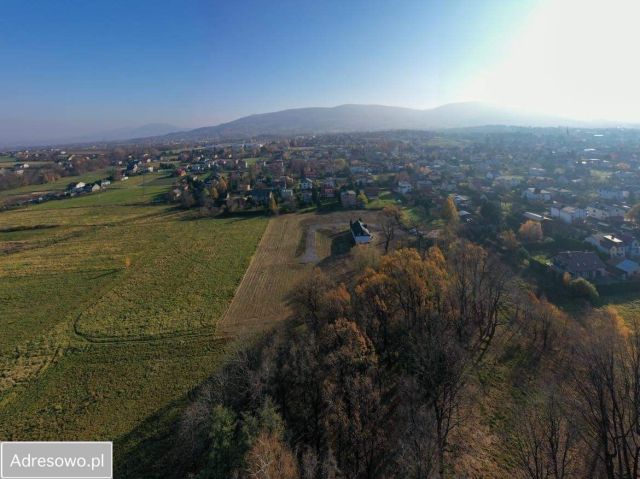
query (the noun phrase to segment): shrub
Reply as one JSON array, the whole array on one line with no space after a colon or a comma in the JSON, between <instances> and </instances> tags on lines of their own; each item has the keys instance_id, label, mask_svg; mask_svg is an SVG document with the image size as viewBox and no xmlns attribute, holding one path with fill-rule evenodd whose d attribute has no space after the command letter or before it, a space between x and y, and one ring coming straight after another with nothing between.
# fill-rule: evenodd
<instances>
[{"instance_id":1,"label":"shrub","mask_svg":"<svg viewBox=\"0 0 640 479\"><path fill-rule=\"evenodd\" d=\"M526 242L531 243L540 242L543 238L543 233L541 225L539 222L529 220L521 225L518 233L521 239Z\"/></svg>"},{"instance_id":2,"label":"shrub","mask_svg":"<svg viewBox=\"0 0 640 479\"><path fill-rule=\"evenodd\" d=\"M587 280L583 278L577 278L568 282L568 289L571 295L578 298L584 298L588 299L592 303L596 302L599 298L599 294L595 286Z\"/></svg>"}]
</instances>

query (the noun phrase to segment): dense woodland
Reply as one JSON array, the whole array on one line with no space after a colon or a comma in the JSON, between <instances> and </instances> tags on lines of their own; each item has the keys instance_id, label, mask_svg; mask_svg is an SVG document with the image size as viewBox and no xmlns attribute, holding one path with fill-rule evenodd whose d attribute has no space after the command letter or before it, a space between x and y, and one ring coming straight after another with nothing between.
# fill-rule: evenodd
<instances>
[{"instance_id":1,"label":"dense woodland","mask_svg":"<svg viewBox=\"0 0 640 479\"><path fill-rule=\"evenodd\" d=\"M373 254L358 255L352 262L355 279L338 285L318 269L294 293L295 314L287 324L252 347L238 352L225 368L199 390L180 422L181 441L167 457L177 474L203 478L419 478L485 476L540 478L638 478L640 455L640 336L611 309L588 310L574 320L542 297L536 297L485 249L461 239L446 248L431 247L422 255L413 249L399 249L380 258ZM497 402L490 392L493 376L503 375L503 401ZM498 425L485 427L489 417Z\"/></svg>"}]
</instances>

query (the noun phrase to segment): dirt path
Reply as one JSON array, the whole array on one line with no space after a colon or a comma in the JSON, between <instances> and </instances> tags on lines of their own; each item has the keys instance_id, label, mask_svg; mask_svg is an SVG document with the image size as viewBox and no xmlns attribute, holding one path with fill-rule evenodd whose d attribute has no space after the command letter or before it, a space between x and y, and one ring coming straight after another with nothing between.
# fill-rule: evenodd
<instances>
[{"instance_id":1,"label":"dirt path","mask_svg":"<svg viewBox=\"0 0 640 479\"><path fill-rule=\"evenodd\" d=\"M317 232L320 230L337 230L344 229L345 223L339 223L315 224L309 227L306 235L305 252L300 258L300 262L306 264L317 264L322 258L319 257L317 250Z\"/></svg>"}]
</instances>

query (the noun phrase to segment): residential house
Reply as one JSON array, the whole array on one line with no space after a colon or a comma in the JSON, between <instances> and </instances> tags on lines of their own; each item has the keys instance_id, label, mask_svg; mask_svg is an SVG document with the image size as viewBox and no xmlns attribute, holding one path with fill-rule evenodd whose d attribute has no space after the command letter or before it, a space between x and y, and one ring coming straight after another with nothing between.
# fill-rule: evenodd
<instances>
[{"instance_id":1,"label":"residential house","mask_svg":"<svg viewBox=\"0 0 640 479\"><path fill-rule=\"evenodd\" d=\"M572 206L553 205L550 209L550 213L551 217L559 219L565 223L572 224L587 217L587 212L585 209Z\"/></svg>"},{"instance_id":2,"label":"residential house","mask_svg":"<svg viewBox=\"0 0 640 479\"><path fill-rule=\"evenodd\" d=\"M547 190L535 187L530 187L525 190L522 194L522 198L526 199L527 201L542 202L547 202L551 200L551 193Z\"/></svg>"},{"instance_id":3,"label":"residential house","mask_svg":"<svg viewBox=\"0 0 640 479\"><path fill-rule=\"evenodd\" d=\"M327 199L334 198L335 196L335 188L333 182L325 182L321 187L320 192L320 196Z\"/></svg>"},{"instance_id":4,"label":"residential house","mask_svg":"<svg viewBox=\"0 0 640 479\"><path fill-rule=\"evenodd\" d=\"M612 267L614 275L620 276L624 279L628 279L640 275L640 265L636 262L632 260L628 259L612 259L607 263Z\"/></svg>"},{"instance_id":5,"label":"residential house","mask_svg":"<svg viewBox=\"0 0 640 479\"><path fill-rule=\"evenodd\" d=\"M367 166L353 165L355 166L350 166L350 172L355 175L360 174L364 174L368 172L368 170Z\"/></svg>"},{"instance_id":6,"label":"residential house","mask_svg":"<svg viewBox=\"0 0 640 479\"><path fill-rule=\"evenodd\" d=\"M530 167L529 170L529 176L540 177L544 176L546 175L546 171L544 168L536 167Z\"/></svg>"},{"instance_id":7,"label":"residential house","mask_svg":"<svg viewBox=\"0 0 640 479\"><path fill-rule=\"evenodd\" d=\"M355 208L357 205L357 196L354 190L342 191L340 195L340 200L343 207L348 208Z\"/></svg>"},{"instance_id":8,"label":"residential house","mask_svg":"<svg viewBox=\"0 0 640 479\"><path fill-rule=\"evenodd\" d=\"M399 181L396 188L396 191L401 194L406 194L410 193L413 189L412 184L406 181Z\"/></svg>"},{"instance_id":9,"label":"residential house","mask_svg":"<svg viewBox=\"0 0 640 479\"><path fill-rule=\"evenodd\" d=\"M313 200L313 194L311 190L310 189L306 189L301 191L300 196L300 200L303 204L307 204L312 202Z\"/></svg>"},{"instance_id":10,"label":"residential house","mask_svg":"<svg viewBox=\"0 0 640 479\"><path fill-rule=\"evenodd\" d=\"M610 219L623 220L627 213L630 207L621 206L617 205L607 205L606 210Z\"/></svg>"},{"instance_id":11,"label":"residential house","mask_svg":"<svg viewBox=\"0 0 640 479\"><path fill-rule=\"evenodd\" d=\"M582 277L586 279L597 279L606 275L606 266L595 252L571 251L566 251L558 254L552 258L552 268L561 273L568 273L574 277Z\"/></svg>"},{"instance_id":12,"label":"residential house","mask_svg":"<svg viewBox=\"0 0 640 479\"><path fill-rule=\"evenodd\" d=\"M532 221L541 222L544 220L544 216L531 212L526 212L522 215L527 219L532 220Z\"/></svg>"},{"instance_id":13,"label":"residential house","mask_svg":"<svg viewBox=\"0 0 640 479\"><path fill-rule=\"evenodd\" d=\"M591 206L587 206L587 215L595 219L600 221L612 219L623 220L629 208L630 207L625 206L613 205L604 205L597 203Z\"/></svg>"},{"instance_id":14,"label":"residential house","mask_svg":"<svg viewBox=\"0 0 640 479\"><path fill-rule=\"evenodd\" d=\"M280 191L280 196L284 201L291 200L293 197L293 190L288 188L281 188Z\"/></svg>"},{"instance_id":15,"label":"residential house","mask_svg":"<svg viewBox=\"0 0 640 479\"><path fill-rule=\"evenodd\" d=\"M366 224L365 225L360 218L356 221L350 221L350 228L355 244L365 244L370 243L373 237L369 231Z\"/></svg>"},{"instance_id":16,"label":"residential house","mask_svg":"<svg viewBox=\"0 0 640 479\"><path fill-rule=\"evenodd\" d=\"M267 188L260 188L256 189L252 189L249 195L254 203L254 204L259 205L267 206L272 198L273 194L272 190Z\"/></svg>"},{"instance_id":17,"label":"residential house","mask_svg":"<svg viewBox=\"0 0 640 479\"><path fill-rule=\"evenodd\" d=\"M593 218L600 221L608 219L609 215L605 207L600 205L595 205L587 206L586 210L588 217Z\"/></svg>"},{"instance_id":18,"label":"residential house","mask_svg":"<svg viewBox=\"0 0 640 479\"><path fill-rule=\"evenodd\" d=\"M282 160L272 160L267 162L265 166L266 166L267 170L274 175L283 175L284 173L284 161Z\"/></svg>"},{"instance_id":19,"label":"residential house","mask_svg":"<svg viewBox=\"0 0 640 479\"><path fill-rule=\"evenodd\" d=\"M494 179L493 184L494 187L501 187L510 189L516 187L522 183L523 178L518 176L509 176L505 175L503 176L499 176Z\"/></svg>"},{"instance_id":20,"label":"residential house","mask_svg":"<svg viewBox=\"0 0 640 479\"><path fill-rule=\"evenodd\" d=\"M367 197L369 200L373 200L378 199L379 195L380 189L379 187L369 186L364 188L364 192Z\"/></svg>"},{"instance_id":21,"label":"residential house","mask_svg":"<svg viewBox=\"0 0 640 479\"><path fill-rule=\"evenodd\" d=\"M303 190L311 190L313 187L313 181L307 177L306 177L300 180L300 189Z\"/></svg>"},{"instance_id":22,"label":"residential house","mask_svg":"<svg viewBox=\"0 0 640 479\"><path fill-rule=\"evenodd\" d=\"M237 188L236 188L238 192L247 192L251 190L251 186L249 182L241 181L237 183L236 184Z\"/></svg>"},{"instance_id":23,"label":"residential house","mask_svg":"<svg viewBox=\"0 0 640 479\"><path fill-rule=\"evenodd\" d=\"M599 197L608 200L612 200L621 201L629 197L629 191L617 189L607 188L599 188L598 193Z\"/></svg>"},{"instance_id":24,"label":"residential house","mask_svg":"<svg viewBox=\"0 0 640 479\"><path fill-rule=\"evenodd\" d=\"M79 182L75 183L70 183L67 189L70 192L79 192L83 191L86 185L84 182Z\"/></svg>"},{"instance_id":25,"label":"residential house","mask_svg":"<svg viewBox=\"0 0 640 479\"><path fill-rule=\"evenodd\" d=\"M624 233L618 237L622 240L625 251L627 257L636 257L640 256L640 243L635 237L628 233Z\"/></svg>"},{"instance_id":26,"label":"residential house","mask_svg":"<svg viewBox=\"0 0 640 479\"><path fill-rule=\"evenodd\" d=\"M597 233L586 238L586 242L596 247L600 251L610 256L610 258L623 258L626 256L626 252L624 244L622 240L612 235L609 235Z\"/></svg>"}]
</instances>

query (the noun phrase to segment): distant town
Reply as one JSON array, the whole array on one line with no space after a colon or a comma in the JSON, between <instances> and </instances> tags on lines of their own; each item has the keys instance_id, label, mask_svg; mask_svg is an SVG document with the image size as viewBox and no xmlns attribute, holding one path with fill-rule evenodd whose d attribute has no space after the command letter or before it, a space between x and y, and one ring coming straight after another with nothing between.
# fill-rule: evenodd
<instances>
[{"instance_id":1,"label":"distant town","mask_svg":"<svg viewBox=\"0 0 640 479\"><path fill-rule=\"evenodd\" d=\"M634 130L602 130L499 128L486 132L473 129L438 134L412 131L307 136L192 145L124 146L7 151L0 156L0 187L17 193L2 197L3 209L88 194L99 194L113 182L125 181L130 177L160 171L176 178L169 193L156 199L185 208L198 208L207 215L260 211L282 214L302 210L373 209L393 205L403 209L403 230L428 244L436 240L442 228L442 209L447 199L453 199L464 236L502 250L512 249L526 261L548 271L587 279L595 283L610 284L640 279L639 210L633 206L640 202L640 162L635 147L640 137ZM75 181L51 190L48 186L82 174L104 170L104 175L91 181Z\"/></svg>"}]
</instances>

